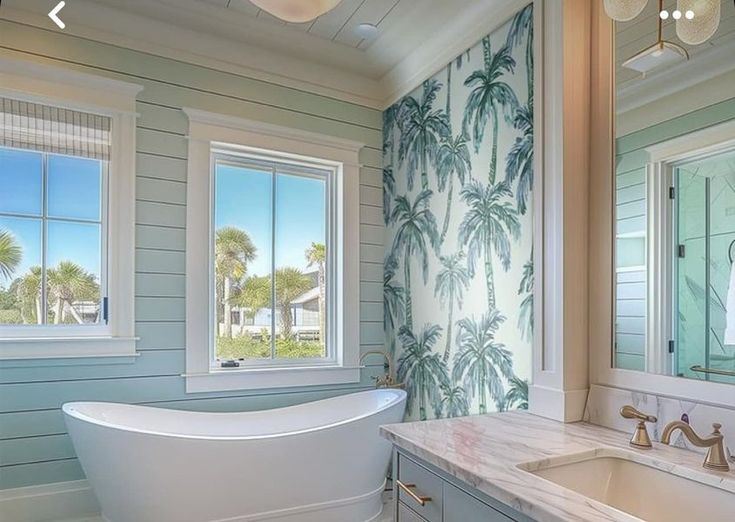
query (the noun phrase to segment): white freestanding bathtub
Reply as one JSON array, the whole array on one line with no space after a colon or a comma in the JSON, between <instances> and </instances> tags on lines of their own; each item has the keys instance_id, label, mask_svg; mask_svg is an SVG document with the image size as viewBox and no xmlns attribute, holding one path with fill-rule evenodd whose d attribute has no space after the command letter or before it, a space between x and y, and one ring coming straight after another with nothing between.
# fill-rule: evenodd
<instances>
[{"instance_id":1,"label":"white freestanding bathtub","mask_svg":"<svg viewBox=\"0 0 735 522\"><path fill-rule=\"evenodd\" d=\"M322 522L363 522L377 520L382 507L381 497L391 452L390 444L378 435L379 425L403 421L406 397L403 390L377 389L295 406L265 411L238 413L213 413L181 411L114 403L86 402L67 403L63 407L64 417L78 457L101 506L103 517L110 522L202 522L227 521Z\"/></svg>"}]
</instances>

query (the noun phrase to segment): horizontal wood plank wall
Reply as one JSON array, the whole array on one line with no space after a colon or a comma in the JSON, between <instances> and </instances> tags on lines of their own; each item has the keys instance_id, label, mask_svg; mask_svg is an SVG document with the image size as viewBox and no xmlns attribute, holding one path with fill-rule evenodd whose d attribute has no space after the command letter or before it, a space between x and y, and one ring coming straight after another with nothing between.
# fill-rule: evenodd
<instances>
[{"instance_id":1,"label":"horizontal wood plank wall","mask_svg":"<svg viewBox=\"0 0 735 522\"><path fill-rule=\"evenodd\" d=\"M136 332L140 357L116 360L84 359L28 364L0 362L0 489L79 479L84 477L66 431L59 407L66 401L91 400L126 402L173 408L214 411L243 411L277 407L325 398L372 387L372 378L384 372L380 358L370 358L359 384L241 392L186 394L183 377L185 361L185 218L188 121L180 107L186 106L341 137L363 142L360 195L361 275L361 351L383 349L382 271L383 251L382 190L382 115L380 111L286 87L37 28L0 20L0 56L27 60L140 84L145 88L138 98L136 252Z\"/></svg>"},{"instance_id":2,"label":"horizontal wood plank wall","mask_svg":"<svg viewBox=\"0 0 735 522\"><path fill-rule=\"evenodd\" d=\"M735 97L624 136L617 140L616 203L616 232L618 236L618 248L626 249L626 236L629 246L635 242L629 238L646 235L646 166L648 162L647 147L683 136L714 125L735 119ZM616 290L616 367L642 371L645 367L646 270L636 270L617 273ZM618 259L625 258L628 252L618 252Z\"/></svg>"}]
</instances>

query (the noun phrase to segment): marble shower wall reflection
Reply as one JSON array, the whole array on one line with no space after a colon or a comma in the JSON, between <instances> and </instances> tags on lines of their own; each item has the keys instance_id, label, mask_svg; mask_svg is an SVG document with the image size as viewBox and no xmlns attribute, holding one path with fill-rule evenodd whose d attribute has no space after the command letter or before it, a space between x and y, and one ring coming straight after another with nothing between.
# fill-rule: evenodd
<instances>
[{"instance_id":1,"label":"marble shower wall reflection","mask_svg":"<svg viewBox=\"0 0 735 522\"><path fill-rule=\"evenodd\" d=\"M387 234L384 275L384 297L386 348L395 356L398 380L406 383L409 394L408 417L422 419L527 407L527 381L531 373L531 341L533 326L532 197L533 173L533 5L527 5L508 22L461 55L384 113L384 216Z\"/></svg>"}]
</instances>

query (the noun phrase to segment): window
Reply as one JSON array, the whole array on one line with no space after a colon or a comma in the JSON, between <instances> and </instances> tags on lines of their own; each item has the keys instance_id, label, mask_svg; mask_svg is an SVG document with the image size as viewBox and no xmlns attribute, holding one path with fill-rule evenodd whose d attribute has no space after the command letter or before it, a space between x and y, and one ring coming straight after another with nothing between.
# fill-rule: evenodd
<instances>
[{"instance_id":1,"label":"window","mask_svg":"<svg viewBox=\"0 0 735 522\"><path fill-rule=\"evenodd\" d=\"M188 392L345 383L359 381L359 192L357 153L361 145L347 141L185 108L190 120L189 177L187 193L187 245L209 245L206 249L187 248L187 388ZM192 297L206 294L207 300Z\"/></svg>"},{"instance_id":2,"label":"window","mask_svg":"<svg viewBox=\"0 0 735 522\"><path fill-rule=\"evenodd\" d=\"M0 286L0 358L22 359L110 355L135 355L133 312L134 232L134 117L135 95L141 88L128 84L39 66L0 60L0 72L7 74L8 85L28 87L22 93L0 91ZM109 88L104 106L88 104L88 100L100 97L90 92L101 87ZM72 98L57 99L53 97L63 84L75 86Z\"/></svg>"},{"instance_id":3,"label":"window","mask_svg":"<svg viewBox=\"0 0 735 522\"><path fill-rule=\"evenodd\" d=\"M212 258L215 283L213 320L214 343L213 364L217 366L228 360L242 360L249 364L262 363L287 364L335 360L329 330L331 325L330 272L332 265L328 237L330 229L330 193L335 170L300 162L287 163L261 160L257 157L220 147L213 151L214 201L214 241ZM251 319L250 324L239 325L240 315Z\"/></svg>"},{"instance_id":4,"label":"window","mask_svg":"<svg viewBox=\"0 0 735 522\"><path fill-rule=\"evenodd\" d=\"M103 303L107 302L106 274L107 258L102 246L106 228L106 193L109 150L110 118L70 111L0 97L0 128L5 130L0 138L0 218L0 240L4 245L0 251L0 326L19 325L87 326L104 324L107 320ZM45 127L56 127L49 133L33 130Z\"/></svg>"}]
</instances>

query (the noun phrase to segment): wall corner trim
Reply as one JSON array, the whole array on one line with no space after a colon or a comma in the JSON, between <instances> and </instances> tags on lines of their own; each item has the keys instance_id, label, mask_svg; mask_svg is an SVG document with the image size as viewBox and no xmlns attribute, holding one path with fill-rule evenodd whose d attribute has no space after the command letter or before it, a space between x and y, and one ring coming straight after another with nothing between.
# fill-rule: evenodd
<instances>
[{"instance_id":1,"label":"wall corner trim","mask_svg":"<svg viewBox=\"0 0 735 522\"><path fill-rule=\"evenodd\" d=\"M532 384L529 388L529 412L534 415L566 423L577 422L583 419L589 388L574 390L562 390Z\"/></svg>"}]
</instances>

